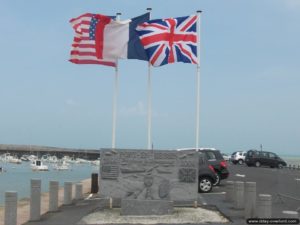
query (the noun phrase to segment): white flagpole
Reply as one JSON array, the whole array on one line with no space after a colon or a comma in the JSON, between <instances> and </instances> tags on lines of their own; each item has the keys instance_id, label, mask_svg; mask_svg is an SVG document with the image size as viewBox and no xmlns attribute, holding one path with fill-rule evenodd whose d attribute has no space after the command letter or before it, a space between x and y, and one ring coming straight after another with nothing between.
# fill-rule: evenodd
<instances>
[{"instance_id":1,"label":"white flagpole","mask_svg":"<svg viewBox=\"0 0 300 225\"><path fill-rule=\"evenodd\" d=\"M200 32L201 12L203 11L198 10L197 13L198 18L197 25L197 32L198 36L197 43L197 59L198 63L196 67L197 68L196 73L196 149L200 148L199 147L199 141L200 115Z\"/></svg>"},{"instance_id":2,"label":"white flagpole","mask_svg":"<svg viewBox=\"0 0 300 225\"><path fill-rule=\"evenodd\" d=\"M118 59L116 60L115 75L114 86L113 101L113 105L112 126L112 148L114 149L116 146L116 122L117 110L117 106L118 88L118 76L119 78L118 69ZM117 13L116 16L116 20L119 21L121 13Z\"/></svg>"},{"instance_id":3,"label":"white flagpole","mask_svg":"<svg viewBox=\"0 0 300 225\"><path fill-rule=\"evenodd\" d=\"M148 100L147 98L148 104L148 113L147 118L148 116L147 128L148 126L147 135L147 149L151 149L152 147L152 90L151 73L151 65L149 61L148 66L148 85L147 89L148 93ZM151 12L152 8L147 8L147 10L150 14L150 20L151 18Z\"/></svg>"}]
</instances>

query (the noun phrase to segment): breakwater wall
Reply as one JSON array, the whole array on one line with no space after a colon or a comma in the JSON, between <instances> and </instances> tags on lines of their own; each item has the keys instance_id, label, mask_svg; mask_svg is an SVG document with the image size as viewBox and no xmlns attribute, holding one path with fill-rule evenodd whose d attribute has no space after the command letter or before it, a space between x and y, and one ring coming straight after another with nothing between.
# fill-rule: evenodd
<instances>
[{"instance_id":1,"label":"breakwater wall","mask_svg":"<svg viewBox=\"0 0 300 225\"><path fill-rule=\"evenodd\" d=\"M16 145L0 144L0 155L5 153L9 153L20 158L21 156L25 154L30 155L36 155L39 157L41 157L48 154L58 156L56 157L61 158L64 156L68 156L76 158L81 158L89 160L95 160L99 158L100 156L100 150L96 149L80 149L68 148L50 147L46 146L28 145Z\"/></svg>"}]
</instances>

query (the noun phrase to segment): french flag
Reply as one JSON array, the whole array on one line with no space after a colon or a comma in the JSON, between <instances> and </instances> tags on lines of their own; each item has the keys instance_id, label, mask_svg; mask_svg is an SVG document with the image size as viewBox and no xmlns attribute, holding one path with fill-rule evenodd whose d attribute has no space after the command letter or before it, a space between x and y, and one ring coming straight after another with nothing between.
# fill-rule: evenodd
<instances>
[{"instance_id":1,"label":"french flag","mask_svg":"<svg viewBox=\"0 0 300 225\"><path fill-rule=\"evenodd\" d=\"M76 18L70 21L75 31L75 37L73 42L70 61L77 64L100 64L110 66L116 66L116 59L135 59L148 61L148 57L141 43L136 30L136 27L140 24L148 21L151 13L147 13L129 20L121 21L117 21L110 17L104 15L87 13Z\"/></svg>"}]
</instances>

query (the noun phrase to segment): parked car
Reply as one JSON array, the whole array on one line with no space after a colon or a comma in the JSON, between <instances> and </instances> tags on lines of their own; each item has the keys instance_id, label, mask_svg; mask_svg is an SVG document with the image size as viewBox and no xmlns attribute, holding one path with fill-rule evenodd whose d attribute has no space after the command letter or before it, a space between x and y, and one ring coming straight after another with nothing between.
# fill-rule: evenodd
<instances>
[{"instance_id":1,"label":"parked car","mask_svg":"<svg viewBox=\"0 0 300 225\"><path fill-rule=\"evenodd\" d=\"M237 163L241 165L245 162L245 158L247 153L246 151L235 151L237 152L233 152L231 156L231 161L233 164L237 164Z\"/></svg>"},{"instance_id":2,"label":"parked car","mask_svg":"<svg viewBox=\"0 0 300 225\"><path fill-rule=\"evenodd\" d=\"M277 168L282 168L282 167L287 165L285 161L279 157L279 156L272 152L262 151L253 150L249 150L246 155L246 157L245 161L248 166L254 166L258 167L263 166L268 166L272 168L276 167Z\"/></svg>"},{"instance_id":3,"label":"parked car","mask_svg":"<svg viewBox=\"0 0 300 225\"><path fill-rule=\"evenodd\" d=\"M222 157L225 159L223 160L230 161L230 158L232 158L228 155L224 153L222 153Z\"/></svg>"},{"instance_id":4,"label":"parked car","mask_svg":"<svg viewBox=\"0 0 300 225\"><path fill-rule=\"evenodd\" d=\"M208 161L205 155L201 152L199 152L199 163L198 182L198 191L200 192L207 193L211 191L213 187L213 183L215 183L217 178L216 172L215 171L212 165L209 165Z\"/></svg>"},{"instance_id":5,"label":"parked car","mask_svg":"<svg viewBox=\"0 0 300 225\"><path fill-rule=\"evenodd\" d=\"M226 179L229 175L229 172L227 163L224 159L222 155L219 150L217 150L214 148L200 148L196 151L204 153L208 162L214 169L216 173L216 177L217 176L215 181L213 184L214 186L219 185L222 179ZM181 149L177 149L180 150L197 150L194 148L183 148Z\"/></svg>"},{"instance_id":6,"label":"parked car","mask_svg":"<svg viewBox=\"0 0 300 225\"><path fill-rule=\"evenodd\" d=\"M203 149L199 149L199 151L205 153L207 159L209 164L212 165L216 173L217 177L216 181L212 184L215 186L220 184L221 180L228 178L229 174L228 166L222 155L219 150Z\"/></svg>"}]
</instances>

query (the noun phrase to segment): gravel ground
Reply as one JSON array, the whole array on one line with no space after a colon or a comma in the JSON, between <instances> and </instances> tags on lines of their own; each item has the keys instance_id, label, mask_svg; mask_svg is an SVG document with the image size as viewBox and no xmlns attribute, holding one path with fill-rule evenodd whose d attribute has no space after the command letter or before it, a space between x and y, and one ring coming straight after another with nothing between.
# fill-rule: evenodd
<instances>
[{"instance_id":1,"label":"gravel ground","mask_svg":"<svg viewBox=\"0 0 300 225\"><path fill-rule=\"evenodd\" d=\"M225 223L230 222L217 211L209 210L201 208L174 208L174 214L170 215L158 216L120 216L120 209L109 209L93 213L86 216L78 223L81 224L100 224L98 225L105 224L155 224L159 223L172 224L190 224L209 223L207 222L214 223Z\"/></svg>"}]
</instances>

